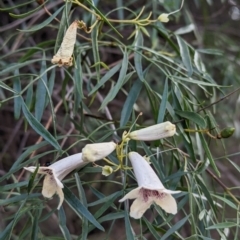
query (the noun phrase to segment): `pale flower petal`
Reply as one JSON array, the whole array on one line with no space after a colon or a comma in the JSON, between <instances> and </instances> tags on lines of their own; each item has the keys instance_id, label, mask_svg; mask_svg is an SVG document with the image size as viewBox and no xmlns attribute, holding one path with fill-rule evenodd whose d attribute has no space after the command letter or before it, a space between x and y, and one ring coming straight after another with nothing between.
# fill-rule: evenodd
<instances>
[{"instance_id":1,"label":"pale flower petal","mask_svg":"<svg viewBox=\"0 0 240 240\"><path fill-rule=\"evenodd\" d=\"M102 159L107 156L111 153L116 149L116 144L113 142L105 142L101 143L87 144L82 150L82 157L83 161L88 162L94 162L98 160Z\"/></svg>"},{"instance_id":2,"label":"pale flower petal","mask_svg":"<svg viewBox=\"0 0 240 240\"><path fill-rule=\"evenodd\" d=\"M154 202L158 205L164 210L168 213L175 214L177 213L177 207L176 200L169 194L165 194L165 196L163 198L159 199L155 199Z\"/></svg>"},{"instance_id":3,"label":"pale flower petal","mask_svg":"<svg viewBox=\"0 0 240 240\"><path fill-rule=\"evenodd\" d=\"M165 122L147 127L142 129L131 132L130 133L128 136L129 138L134 140L151 141L160 139L173 136L176 132L176 126L170 122L168 121L166 122Z\"/></svg>"},{"instance_id":4,"label":"pale flower petal","mask_svg":"<svg viewBox=\"0 0 240 240\"><path fill-rule=\"evenodd\" d=\"M128 193L121 199L120 198L119 202L122 202L128 199L134 199L138 197L139 195L139 191L141 188L142 187L137 187L139 188L134 189Z\"/></svg>"},{"instance_id":5,"label":"pale flower petal","mask_svg":"<svg viewBox=\"0 0 240 240\"><path fill-rule=\"evenodd\" d=\"M153 202L148 202L146 203L139 198L136 198L132 204L130 208L130 216L136 219L138 219L142 217L142 216L149 207L150 209L150 207L152 203Z\"/></svg>"},{"instance_id":6,"label":"pale flower petal","mask_svg":"<svg viewBox=\"0 0 240 240\"><path fill-rule=\"evenodd\" d=\"M57 192L57 188L59 188L58 183L57 185L56 179L52 176L54 175L46 175L43 182L43 184L42 193L44 197L49 198L50 198Z\"/></svg>"}]
</instances>

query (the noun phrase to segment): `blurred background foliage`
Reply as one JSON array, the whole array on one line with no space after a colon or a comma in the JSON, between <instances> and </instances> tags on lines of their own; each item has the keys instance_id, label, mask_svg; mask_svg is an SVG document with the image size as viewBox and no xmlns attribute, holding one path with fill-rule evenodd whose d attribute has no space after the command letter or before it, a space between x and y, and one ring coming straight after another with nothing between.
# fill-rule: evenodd
<instances>
[{"instance_id":1,"label":"blurred background foliage","mask_svg":"<svg viewBox=\"0 0 240 240\"><path fill-rule=\"evenodd\" d=\"M0 0L1 19L0 38L0 135L0 202L1 208L0 239L207 239L239 239L239 163L240 113L239 109L240 55L239 39L240 2L232 0L186 0L181 10L169 16L170 22L164 23L157 20L160 14L173 12L181 8L181 0L128 1L116 0L50 1L6 1ZM166 188L181 190L181 194L176 195L178 214L174 216L164 213L155 205L139 220L129 219L127 206L117 202L123 194L123 189L131 189L136 186L131 171L126 171L127 185L122 183L123 174L119 171L107 177L101 176L101 167L90 165L72 174L64 181L66 201L60 211L56 210L58 199L46 200L40 195L41 185L35 178L36 187L28 194L30 175L22 170L24 166L40 164L80 152L83 146L88 142L119 141L124 130L129 130L140 112L144 113L133 128L139 128L169 120L177 125L177 136L152 143L130 142L129 149L151 157L152 164ZM61 44L66 29L75 20L83 20L89 32L79 29L74 51L73 67L59 67L51 64L51 60ZM221 129L235 127L233 137L220 138ZM92 224L86 216L90 212L106 231L101 231L98 226ZM116 154L111 154L110 160L117 163ZM96 13L101 18L96 23Z\"/></svg>"}]
</instances>

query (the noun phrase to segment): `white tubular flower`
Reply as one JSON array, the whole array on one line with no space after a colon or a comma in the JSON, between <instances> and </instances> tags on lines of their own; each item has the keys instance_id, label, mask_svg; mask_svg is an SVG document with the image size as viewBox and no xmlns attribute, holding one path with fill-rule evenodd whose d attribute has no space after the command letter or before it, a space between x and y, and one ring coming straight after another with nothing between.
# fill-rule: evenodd
<instances>
[{"instance_id":1,"label":"white tubular flower","mask_svg":"<svg viewBox=\"0 0 240 240\"><path fill-rule=\"evenodd\" d=\"M116 149L116 144L113 142L103 142L105 143L101 143L87 144L82 150L82 157L83 161L92 162L99 160L107 156Z\"/></svg>"},{"instance_id":2,"label":"white tubular flower","mask_svg":"<svg viewBox=\"0 0 240 240\"><path fill-rule=\"evenodd\" d=\"M78 25L78 21L76 20L71 24L67 30L60 47L58 51L53 57L51 61L54 64L58 64L59 67L64 65L68 66L72 66L72 56L76 39Z\"/></svg>"},{"instance_id":3,"label":"white tubular flower","mask_svg":"<svg viewBox=\"0 0 240 240\"><path fill-rule=\"evenodd\" d=\"M177 213L177 205L175 199L170 194L176 194L181 191L174 191L166 189L161 182L158 177L149 164L143 157L136 152L129 152L129 158L132 164L133 168L138 184L138 188L131 191L127 194L121 199L118 201L122 202L128 199L136 199L131 206L130 211L130 216L136 219L139 219L151 205L151 204L155 203L158 205L168 213L175 214Z\"/></svg>"},{"instance_id":4,"label":"white tubular flower","mask_svg":"<svg viewBox=\"0 0 240 240\"><path fill-rule=\"evenodd\" d=\"M127 136L131 139L135 140L150 141L173 136L176 132L176 126L170 122L168 121L166 122L165 122L147 127L142 129L131 132L129 132L131 133Z\"/></svg>"},{"instance_id":5,"label":"white tubular flower","mask_svg":"<svg viewBox=\"0 0 240 240\"><path fill-rule=\"evenodd\" d=\"M57 209L59 209L60 208L62 204L64 199L64 195L62 189L64 187L61 181L65 176L75 169L85 166L87 163L82 160L82 153L78 153L62 159L58 161L47 167L39 167L38 172L38 174L42 174L46 175L44 179L43 184L42 193L44 197L49 198L51 198L56 192L58 195L60 200ZM33 166L30 167L26 167L24 168L28 171L33 172L37 169Z\"/></svg>"}]
</instances>

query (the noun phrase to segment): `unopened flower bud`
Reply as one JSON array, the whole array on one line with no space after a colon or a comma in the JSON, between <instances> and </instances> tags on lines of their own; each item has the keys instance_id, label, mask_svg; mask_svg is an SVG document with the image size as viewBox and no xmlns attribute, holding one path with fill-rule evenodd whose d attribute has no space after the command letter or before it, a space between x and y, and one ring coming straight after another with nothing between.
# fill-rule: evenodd
<instances>
[{"instance_id":1,"label":"unopened flower bud","mask_svg":"<svg viewBox=\"0 0 240 240\"><path fill-rule=\"evenodd\" d=\"M116 144L113 142L105 142L103 143L87 144L82 150L82 157L83 161L88 162L93 162L97 160L99 160L107 156L116 149Z\"/></svg>"},{"instance_id":2,"label":"unopened flower bud","mask_svg":"<svg viewBox=\"0 0 240 240\"><path fill-rule=\"evenodd\" d=\"M161 22L168 22L169 20L168 16L170 15L168 14L165 13L161 14L158 18L158 20Z\"/></svg>"},{"instance_id":3,"label":"unopened flower bud","mask_svg":"<svg viewBox=\"0 0 240 240\"><path fill-rule=\"evenodd\" d=\"M228 138L232 136L235 130L235 128L231 127L226 127L228 128L224 128L223 131L222 129L218 137L219 138Z\"/></svg>"},{"instance_id":4,"label":"unopened flower bud","mask_svg":"<svg viewBox=\"0 0 240 240\"><path fill-rule=\"evenodd\" d=\"M138 130L132 132L128 135L130 139L137 140L148 141L157 140L159 139L173 136L176 132L176 126L170 122L168 121L166 122L165 122L148 127Z\"/></svg>"},{"instance_id":5,"label":"unopened flower bud","mask_svg":"<svg viewBox=\"0 0 240 240\"><path fill-rule=\"evenodd\" d=\"M113 168L109 166L105 165L102 169L102 175L106 176L110 176L108 175L112 174L113 170Z\"/></svg>"}]
</instances>

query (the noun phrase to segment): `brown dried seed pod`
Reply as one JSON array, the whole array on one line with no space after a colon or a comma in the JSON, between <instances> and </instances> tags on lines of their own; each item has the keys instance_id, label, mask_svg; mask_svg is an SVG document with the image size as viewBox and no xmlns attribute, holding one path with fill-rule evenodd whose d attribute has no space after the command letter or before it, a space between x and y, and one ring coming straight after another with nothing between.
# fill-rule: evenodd
<instances>
[{"instance_id":1,"label":"brown dried seed pod","mask_svg":"<svg viewBox=\"0 0 240 240\"><path fill-rule=\"evenodd\" d=\"M51 61L54 64L58 64L59 68L61 66L72 66L72 56L76 39L77 30L78 26L78 21L76 20L70 25L66 32L60 47L58 51L53 57Z\"/></svg>"}]
</instances>

